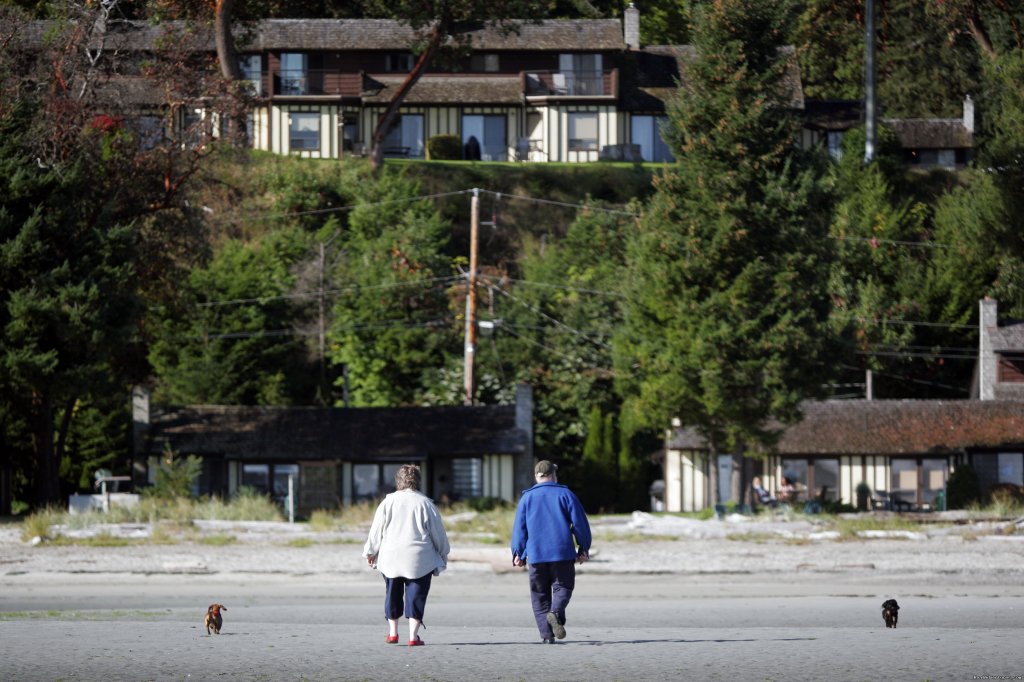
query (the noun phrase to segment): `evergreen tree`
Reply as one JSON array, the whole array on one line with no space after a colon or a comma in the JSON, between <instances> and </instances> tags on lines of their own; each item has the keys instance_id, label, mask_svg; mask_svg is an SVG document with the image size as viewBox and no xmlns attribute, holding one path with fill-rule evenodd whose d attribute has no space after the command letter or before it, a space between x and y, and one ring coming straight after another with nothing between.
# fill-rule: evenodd
<instances>
[{"instance_id":1,"label":"evergreen tree","mask_svg":"<svg viewBox=\"0 0 1024 682\"><path fill-rule=\"evenodd\" d=\"M827 199L821 194L815 171L795 148L798 124L788 109L782 78L788 54L780 49L788 17L786 3L760 0L729 0L704 6L696 27L697 58L686 67L685 86L671 108L669 141L677 161L658 182L658 190L630 244L626 318L616 346L616 364L621 387L629 397L633 418L664 429L675 416L702 433L712 456L712 495L717 498L715 455L746 442L771 442L769 420L796 421L801 400L818 393L829 344L827 280Z\"/></svg>"},{"instance_id":2,"label":"evergreen tree","mask_svg":"<svg viewBox=\"0 0 1024 682\"><path fill-rule=\"evenodd\" d=\"M301 304L309 304L309 297L290 297L293 282L292 267L311 249L310 239L295 228L281 229L248 244L230 240L221 247L207 267L192 269L180 300L174 305L155 309L151 322L158 330L149 355L157 380L153 390L156 401L172 404L281 405L312 403L311 365L306 340L296 330L296 321L302 318Z\"/></svg>"},{"instance_id":3,"label":"evergreen tree","mask_svg":"<svg viewBox=\"0 0 1024 682\"><path fill-rule=\"evenodd\" d=\"M360 204L337 236L338 257L328 275L334 294L328 356L335 367L346 367L352 406L390 406L415 404L429 376L446 365L456 349L460 349L461 328L456 316L457 305L449 299L452 270L446 251L449 228L429 202L407 200L419 194L418 188L402 178L385 174L361 189Z\"/></svg>"}]
</instances>

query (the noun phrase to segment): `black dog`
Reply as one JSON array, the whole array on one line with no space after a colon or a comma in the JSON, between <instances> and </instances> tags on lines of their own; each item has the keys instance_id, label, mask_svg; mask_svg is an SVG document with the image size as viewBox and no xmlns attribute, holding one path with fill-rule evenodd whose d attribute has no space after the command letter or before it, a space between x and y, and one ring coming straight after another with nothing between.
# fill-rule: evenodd
<instances>
[{"instance_id":1,"label":"black dog","mask_svg":"<svg viewBox=\"0 0 1024 682\"><path fill-rule=\"evenodd\" d=\"M896 628L897 626L899 606L895 599L889 599L882 603L882 613L885 624L887 628Z\"/></svg>"}]
</instances>

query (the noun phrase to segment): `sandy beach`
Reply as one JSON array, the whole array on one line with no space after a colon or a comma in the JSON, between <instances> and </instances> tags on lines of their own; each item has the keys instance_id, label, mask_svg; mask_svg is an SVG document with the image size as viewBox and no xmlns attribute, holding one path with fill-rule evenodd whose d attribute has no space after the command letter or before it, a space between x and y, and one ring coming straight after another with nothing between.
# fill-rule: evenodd
<instances>
[{"instance_id":1,"label":"sandy beach","mask_svg":"<svg viewBox=\"0 0 1024 682\"><path fill-rule=\"evenodd\" d=\"M1024 537L1005 522L928 524L919 532L892 531L877 537L839 538L808 518L699 520L637 514L630 517L594 518L594 560L579 569L566 640L551 648L537 644L523 571L513 568L504 544L455 536L448 570L433 582L423 649L383 645L381 578L362 561L360 533L312 532L305 524L202 522L188 539L111 548L23 542L16 527L0 526L0 679L11 680L289 679L544 680L893 680L1022 679L1024 662L1019 645L1024 629ZM205 606L215 600L228 606L222 636L208 636L200 625ZM891 596L902 604L900 627L888 631L881 622L880 603ZM144 526L122 526L86 531L139 537L152 531Z\"/></svg>"}]
</instances>

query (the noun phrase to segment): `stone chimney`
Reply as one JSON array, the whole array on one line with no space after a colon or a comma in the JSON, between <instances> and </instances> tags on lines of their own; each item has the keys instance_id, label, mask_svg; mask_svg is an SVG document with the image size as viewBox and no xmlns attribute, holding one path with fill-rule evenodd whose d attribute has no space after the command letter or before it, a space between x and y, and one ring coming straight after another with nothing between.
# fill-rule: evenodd
<instances>
[{"instance_id":1,"label":"stone chimney","mask_svg":"<svg viewBox=\"0 0 1024 682\"><path fill-rule=\"evenodd\" d=\"M989 331L998 326L997 309L997 302L991 298L987 297L979 302L979 400L995 400L995 386L997 378L997 361Z\"/></svg>"},{"instance_id":2,"label":"stone chimney","mask_svg":"<svg viewBox=\"0 0 1024 682\"><path fill-rule=\"evenodd\" d=\"M628 49L640 49L640 15L639 11L631 1L624 12L623 21L623 25L624 41Z\"/></svg>"},{"instance_id":3,"label":"stone chimney","mask_svg":"<svg viewBox=\"0 0 1024 682\"><path fill-rule=\"evenodd\" d=\"M969 94L965 96L963 104L963 125L967 132L973 134L975 131L975 120L974 103L972 98Z\"/></svg>"}]
</instances>

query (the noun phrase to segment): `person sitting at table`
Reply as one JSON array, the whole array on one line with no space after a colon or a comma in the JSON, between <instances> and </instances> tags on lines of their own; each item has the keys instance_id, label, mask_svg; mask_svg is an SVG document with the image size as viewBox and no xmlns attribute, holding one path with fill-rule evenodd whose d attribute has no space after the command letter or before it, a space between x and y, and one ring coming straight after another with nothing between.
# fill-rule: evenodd
<instances>
[{"instance_id":1,"label":"person sitting at table","mask_svg":"<svg viewBox=\"0 0 1024 682\"><path fill-rule=\"evenodd\" d=\"M790 478L784 476L778 491L778 501L784 503L791 503L795 501L797 490Z\"/></svg>"},{"instance_id":2,"label":"person sitting at table","mask_svg":"<svg viewBox=\"0 0 1024 682\"><path fill-rule=\"evenodd\" d=\"M767 506L774 509L778 504L778 500L770 494L768 490L762 485L762 481L760 477L754 477L752 481L752 486L753 498L756 504L763 506Z\"/></svg>"}]
</instances>

